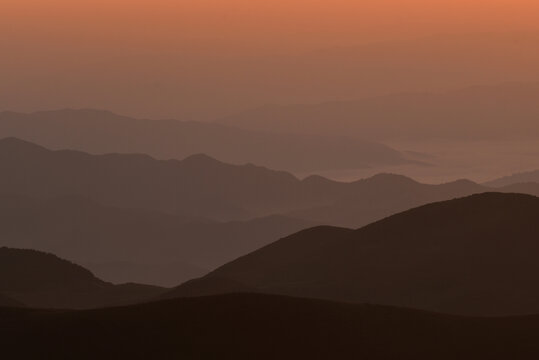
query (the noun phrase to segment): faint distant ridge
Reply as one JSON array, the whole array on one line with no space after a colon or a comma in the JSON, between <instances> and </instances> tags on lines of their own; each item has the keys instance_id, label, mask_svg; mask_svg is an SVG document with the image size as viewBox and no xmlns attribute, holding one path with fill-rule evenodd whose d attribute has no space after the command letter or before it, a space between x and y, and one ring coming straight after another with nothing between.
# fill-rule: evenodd
<instances>
[{"instance_id":1,"label":"faint distant ridge","mask_svg":"<svg viewBox=\"0 0 539 360\"><path fill-rule=\"evenodd\" d=\"M484 183L483 185L498 188L517 184L528 183L539 183L539 170L517 173L512 175L503 177Z\"/></svg>"},{"instance_id":2,"label":"faint distant ridge","mask_svg":"<svg viewBox=\"0 0 539 360\"><path fill-rule=\"evenodd\" d=\"M457 199L429 204L394 215L356 230L323 226L301 231L227 264L197 281L198 288L210 293L212 282L216 282L216 293L233 291L222 286L222 279L228 279L258 292L351 302L381 304L457 314L496 316L539 313L539 289L535 286L539 265L535 258L539 248L539 228L536 223L539 212L539 197L519 194L485 193ZM185 284L168 293L182 295Z\"/></svg>"},{"instance_id":3,"label":"faint distant ridge","mask_svg":"<svg viewBox=\"0 0 539 360\"><path fill-rule=\"evenodd\" d=\"M66 196L50 198L38 198L16 195L0 196L0 246L33 249L49 252L83 265L100 278L114 283L133 282L166 286L171 286L202 275L223 264L291 233L316 224L308 221L277 215L237 222L221 222L193 216L168 214L142 209L132 209L106 206L79 196Z\"/></svg>"},{"instance_id":4,"label":"faint distant ridge","mask_svg":"<svg viewBox=\"0 0 539 360\"><path fill-rule=\"evenodd\" d=\"M15 137L38 143L52 149L71 149L84 151L96 154L111 153L144 153L159 159L183 159L194 154L205 154L228 163L239 164L252 163L272 168L298 172L334 169L354 169L382 165L406 164L412 162L398 151L380 143L356 139L344 136L322 135L310 135L288 132L277 134L269 132L248 130L221 124L190 121L137 119L119 115L106 111L87 109L65 109L54 111L46 111L30 113L0 112L0 137Z\"/></svg>"},{"instance_id":5,"label":"faint distant ridge","mask_svg":"<svg viewBox=\"0 0 539 360\"><path fill-rule=\"evenodd\" d=\"M51 254L33 250L17 249L2 247L0 251L0 293L28 306L44 308L88 308L140 302L157 296L163 292L163 288L135 284L113 285L97 278L87 269Z\"/></svg>"},{"instance_id":6,"label":"faint distant ridge","mask_svg":"<svg viewBox=\"0 0 539 360\"><path fill-rule=\"evenodd\" d=\"M440 139L447 140L467 140L532 139L539 131L539 126L536 120L539 116L539 82L528 83L513 82L484 86L473 86L451 91L425 92L404 92L388 95L345 101L325 102L310 104L275 105L249 110L220 120L220 122L258 131L295 132L318 134L344 135L372 139L376 141ZM413 158L421 159L420 154L407 153ZM423 157L426 162L433 161ZM508 122L513 125L508 129Z\"/></svg>"}]
</instances>

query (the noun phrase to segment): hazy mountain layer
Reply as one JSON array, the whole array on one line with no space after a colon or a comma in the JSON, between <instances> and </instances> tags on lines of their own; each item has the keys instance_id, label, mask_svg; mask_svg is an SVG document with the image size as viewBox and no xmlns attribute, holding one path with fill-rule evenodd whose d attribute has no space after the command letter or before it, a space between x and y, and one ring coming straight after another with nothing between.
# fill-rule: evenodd
<instances>
[{"instance_id":1,"label":"hazy mountain layer","mask_svg":"<svg viewBox=\"0 0 539 360\"><path fill-rule=\"evenodd\" d=\"M508 83L494 86L478 86L443 92L403 93L351 101L330 102L307 105L280 105L266 106L223 119L223 122L251 129L280 132L297 132L301 133L343 135L386 141L413 141L420 142L435 139L443 141L498 140L512 140L535 139L539 130L539 126L536 120L539 116L539 83Z\"/></svg>"},{"instance_id":2,"label":"hazy mountain layer","mask_svg":"<svg viewBox=\"0 0 539 360\"><path fill-rule=\"evenodd\" d=\"M292 233L311 226L311 222L278 216L256 219L248 221L223 223L141 210L108 207L80 198L64 198L38 199L16 196L0 196L0 246L27 248L50 252L84 265L101 278L117 283L134 282L171 286L205 274L210 270Z\"/></svg>"},{"instance_id":3,"label":"hazy mountain layer","mask_svg":"<svg viewBox=\"0 0 539 360\"><path fill-rule=\"evenodd\" d=\"M518 184L527 183L539 183L539 169L534 171L524 172L515 174L490 181L484 184L493 187L498 187L496 188L507 186L514 186Z\"/></svg>"},{"instance_id":4,"label":"hazy mountain layer","mask_svg":"<svg viewBox=\"0 0 539 360\"><path fill-rule=\"evenodd\" d=\"M133 119L104 111L86 110L61 110L28 114L6 112L0 113L0 137L16 137L41 144L54 149L75 149L97 154L110 153L144 153L163 160L184 158L196 154L203 153L229 163L239 164L252 163L273 168L294 171L312 171L328 169L351 169L375 166L407 163L402 154L382 144L339 136L293 134L276 134L252 131L216 124L189 121Z\"/></svg>"}]
</instances>

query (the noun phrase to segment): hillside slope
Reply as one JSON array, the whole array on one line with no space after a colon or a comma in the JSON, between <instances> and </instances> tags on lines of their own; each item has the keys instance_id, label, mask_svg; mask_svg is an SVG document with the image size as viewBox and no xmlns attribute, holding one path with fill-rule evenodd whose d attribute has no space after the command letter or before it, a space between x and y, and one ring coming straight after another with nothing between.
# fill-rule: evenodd
<instances>
[{"instance_id":1,"label":"hillside slope","mask_svg":"<svg viewBox=\"0 0 539 360\"><path fill-rule=\"evenodd\" d=\"M169 286L200 276L225 263L246 254L289 234L314 225L314 223L281 216L275 216L247 221L223 223L207 220L142 210L108 207L76 196L44 199L18 196L0 196L0 246L35 249L56 254L85 266L101 278L115 283L132 282Z\"/></svg>"},{"instance_id":2,"label":"hillside slope","mask_svg":"<svg viewBox=\"0 0 539 360\"><path fill-rule=\"evenodd\" d=\"M165 289L151 286L134 284L113 285L99 279L86 269L80 266L59 258L51 254L30 250L14 249L3 247L0 250L0 293L31 307L50 308L90 308L141 302L146 301L162 294Z\"/></svg>"},{"instance_id":3,"label":"hillside slope","mask_svg":"<svg viewBox=\"0 0 539 360\"><path fill-rule=\"evenodd\" d=\"M206 276L230 279L263 292L355 302L394 305L450 313L480 315L503 315L539 313L539 291L534 284L539 267L535 257L539 250L539 197L515 194L485 193L464 198L427 205L398 214L354 231L328 227L317 227L297 233L225 265Z\"/></svg>"}]
</instances>

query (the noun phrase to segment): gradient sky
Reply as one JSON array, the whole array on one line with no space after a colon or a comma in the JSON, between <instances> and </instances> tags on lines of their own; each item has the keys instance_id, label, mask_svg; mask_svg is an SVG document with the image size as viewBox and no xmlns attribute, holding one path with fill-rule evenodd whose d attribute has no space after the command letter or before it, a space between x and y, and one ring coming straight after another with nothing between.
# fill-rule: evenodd
<instances>
[{"instance_id":1,"label":"gradient sky","mask_svg":"<svg viewBox=\"0 0 539 360\"><path fill-rule=\"evenodd\" d=\"M393 87L384 85L356 90L352 84L342 84L341 76L330 76L316 84L312 79L320 72L328 73L324 66L302 74L302 63L312 59L296 58L312 51L384 41L395 41L444 34L539 32L536 19L539 12L539 2L530 0L384 0L368 1L346 0L317 1L313 0L179 0L3 0L0 4L2 19L0 23L0 78L0 108L8 110L34 110L67 107L98 107L138 116L208 118L271 102L320 101L407 90L407 85ZM485 75L473 81L495 82L503 79ZM507 80L520 80L529 73L513 74L509 71ZM443 87L445 79L438 84L422 83L420 88ZM520 68L521 64L509 63L509 67ZM459 82L446 85L458 88ZM352 81L362 80L358 74Z\"/></svg>"},{"instance_id":2,"label":"gradient sky","mask_svg":"<svg viewBox=\"0 0 539 360\"><path fill-rule=\"evenodd\" d=\"M104 46L126 42L132 45L156 41L160 43L205 39L240 44L253 42L257 45L299 45L326 46L334 44L346 44L444 32L500 31L537 29L537 16L539 4L532 0L380 0L373 1L343 0L193 0L189 1L167 0L4 0L0 6L2 13L2 41L43 41L66 44L72 42L76 45L86 41Z\"/></svg>"}]
</instances>

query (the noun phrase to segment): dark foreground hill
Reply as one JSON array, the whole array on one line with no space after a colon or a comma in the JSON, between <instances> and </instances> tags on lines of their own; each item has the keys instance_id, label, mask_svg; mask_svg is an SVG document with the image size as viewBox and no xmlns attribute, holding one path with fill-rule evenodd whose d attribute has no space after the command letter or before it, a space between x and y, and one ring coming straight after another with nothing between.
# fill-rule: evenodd
<instances>
[{"instance_id":1,"label":"dark foreground hill","mask_svg":"<svg viewBox=\"0 0 539 360\"><path fill-rule=\"evenodd\" d=\"M69 148L97 154L110 153L144 153L160 159L182 159L195 154L204 153L228 163L238 164L251 163L291 171L304 171L359 168L391 164L403 164L407 162L401 153L387 146L381 144L338 136L290 134L277 134L245 130L229 126L191 121L159 120L146 120L129 118L104 111L88 110L60 110L27 114L7 112L0 112L0 137L16 137L41 144L54 149L62 149Z\"/></svg>"},{"instance_id":2,"label":"dark foreground hill","mask_svg":"<svg viewBox=\"0 0 539 360\"><path fill-rule=\"evenodd\" d=\"M265 295L232 295L174 300L127 307L74 312L25 310L0 308L0 343L3 355L19 359L271 359L340 359L429 360L536 359L539 355L539 320L538 316L493 319L467 318L378 306L345 304Z\"/></svg>"},{"instance_id":3,"label":"dark foreground hill","mask_svg":"<svg viewBox=\"0 0 539 360\"><path fill-rule=\"evenodd\" d=\"M97 278L89 271L82 267L52 255L32 250L13 249L2 247L0 251L0 293L31 307L50 308L89 308L143 302L162 294L165 289L151 286L134 284L113 285Z\"/></svg>"},{"instance_id":4,"label":"dark foreground hill","mask_svg":"<svg viewBox=\"0 0 539 360\"><path fill-rule=\"evenodd\" d=\"M539 251L539 198L527 195L487 193L428 205L396 215L354 231L340 228L318 227L299 232L228 264L207 275L205 279L209 280L213 277L231 280L262 292L364 303L370 303L409 307L447 313L482 315L503 315L539 313L539 289L536 285L539 263L536 258ZM175 292L182 296L182 285ZM198 283L203 286L204 277Z\"/></svg>"},{"instance_id":5,"label":"dark foreground hill","mask_svg":"<svg viewBox=\"0 0 539 360\"><path fill-rule=\"evenodd\" d=\"M47 198L43 199L18 196L0 196L0 246L34 249L52 253L85 266L100 278L117 283L132 282L169 286L206 274L210 270L292 233L314 225L310 222L279 216L275 216L247 221L222 223L209 220L192 218L143 210L109 207L78 197Z\"/></svg>"}]
</instances>

